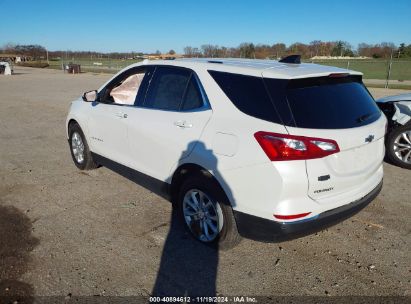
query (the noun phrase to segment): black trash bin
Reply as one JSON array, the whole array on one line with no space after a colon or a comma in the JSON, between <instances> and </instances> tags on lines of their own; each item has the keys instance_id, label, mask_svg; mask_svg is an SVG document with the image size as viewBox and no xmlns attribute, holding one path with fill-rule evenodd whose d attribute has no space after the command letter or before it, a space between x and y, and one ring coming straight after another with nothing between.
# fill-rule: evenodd
<instances>
[{"instance_id":1,"label":"black trash bin","mask_svg":"<svg viewBox=\"0 0 411 304\"><path fill-rule=\"evenodd\" d=\"M81 73L81 66L78 64L71 64L71 63L66 66L66 68L67 72L72 74L76 74Z\"/></svg>"}]
</instances>

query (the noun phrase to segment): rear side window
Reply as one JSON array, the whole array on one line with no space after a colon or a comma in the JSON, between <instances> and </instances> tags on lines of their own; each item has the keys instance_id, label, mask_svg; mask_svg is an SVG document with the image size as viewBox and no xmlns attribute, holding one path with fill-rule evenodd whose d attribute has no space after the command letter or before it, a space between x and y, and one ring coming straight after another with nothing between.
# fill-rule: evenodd
<instances>
[{"instance_id":1,"label":"rear side window","mask_svg":"<svg viewBox=\"0 0 411 304\"><path fill-rule=\"evenodd\" d=\"M192 110L203 106L203 101L202 96L194 76L192 75L188 84L188 86L184 96L183 104L182 109L184 111Z\"/></svg>"},{"instance_id":2,"label":"rear side window","mask_svg":"<svg viewBox=\"0 0 411 304\"><path fill-rule=\"evenodd\" d=\"M323 77L295 80L289 81L286 91L286 95L294 120L296 127L304 128L323 129L338 129L358 127L369 124L377 120L381 116L381 112L372 97L362 83L360 78L356 76L348 76L350 77L338 78ZM269 79L266 84L270 91L271 85Z\"/></svg>"},{"instance_id":3,"label":"rear side window","mask_svg":"<svg viewBox=\"0 0 411 304\"><path fill-rule=\"evenodd\" d=\"M153 76L149 81L147 76L144 83L148 90L147 94L141 94L139 93L140 101L138 104L146 107L163 110L178 111L188 111L198 109L204 107L205 103L202 92L200 88L199 83L193 71L188 69L164 66L160 66L155 68Z\"/></svg>"},{"instance_id":4,"label":"rear side window","mask_svg":"<svg viewBox=\"0 0 411 304\"><path fill-rule=\"evenodd\" d=\"M277 123L281 123L275 108L268 95L262 78L237 74L214 71L209 71L209 73L231 101L239 110L248 115L261 119Z\"/></svg>"},{"instance_id":5,"label":"rear side window","mask_svg":"<svg viewBox=\"0 0 411 304\"><path fill-rule=\"evenodd\" d=\"M180 107L191 73L189 70L167 67L158 67L155 71L144 105L147 107L165 110L172 110L176 111L180 109Z\"/></svg>"}]
</instances>

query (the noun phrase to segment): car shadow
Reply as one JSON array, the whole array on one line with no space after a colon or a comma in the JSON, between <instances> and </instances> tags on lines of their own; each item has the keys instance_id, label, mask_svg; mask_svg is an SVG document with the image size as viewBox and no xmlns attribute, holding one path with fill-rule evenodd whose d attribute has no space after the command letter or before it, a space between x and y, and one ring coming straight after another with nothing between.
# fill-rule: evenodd
<instances>
[{"instance_id":1,"label":"car shadow","mask_svg":"<svg viewBox=\"0 0 411 304\"><path fill-rule=\"evenodd\" d=\"M185 226L184 219L177 205L176 201L173 201L173 211L171 217L171 224L164 245L160 264L155 283L152 292L152 296L188 296L192 297L201 296L217 296L217 291L216 284L219 256L219 249L218 244L208 245L202 243L194 238ZM194 158L203 160L207 165L208 170L219 180L220 184L224 182L218 170L218 160L211 149L207 149L203 142L198 141L194 141L189 143L186 149L181 155L179 165L183 164L187 155L193 153L197 154ZM231 195L229 188L225 186L225 194ZM219 203L229 203L227 201Z\"/></svg>"},{"instance_id":2,"label":"car shadow","mask_svg":"<svg viewBox=\"0 0 411 304\"><path fill-rule=\"evenodd\" d=\"M6 206L0 205L0 303L34 303L34 290L33 286L20 280L23 274L27 271L30 260L30 252L39 244L39 240L32 236L32 224L30 220L26 215L16 208L12 206Z\"/></svg>"},{"instance_id":3,"label":"car shadow","mask_svg":"<svg viewBox=\"0 0 411 304\"><path fill-rule=\"evenodd\" d=\"M161 259L155 283L151 293L152 296L214 296L217 294L216 283L219 255L219 249L218 244L208 245L202 243L194 238L185 226L184 219L176 205L175 199L176 197L164 183L142 173L136 171L125 166L110 160L97 154L93 154L93 159L99 164L115 172L171 202L173 205L172 213L170 217L170 227L163 247ZM199 141L191 141L180 155L177 167L186 164L187 155L194 154L194 159L201 159L204 167L215 177L223 188L227 198L233 197L230 189L224 180L218 169L218 160L213 150L207 148L203 142ZM229 204L232 206L233 202L227 200L219 203Z\"/></svg>"},{"instance_id":4,"label":"car shadow","mask_svg":"<svg viewBox=\"0 0 411 304\"><path fill-rule=\"evenodd\" d=\"M169 231L164 244L161 260L155 283L152 292L152 296L212 296L216 295L216 282L218 262L218 248L213 248L205 245L195 240L186 230L177 211L173 209Z\"/></svg>"}]
</instances>

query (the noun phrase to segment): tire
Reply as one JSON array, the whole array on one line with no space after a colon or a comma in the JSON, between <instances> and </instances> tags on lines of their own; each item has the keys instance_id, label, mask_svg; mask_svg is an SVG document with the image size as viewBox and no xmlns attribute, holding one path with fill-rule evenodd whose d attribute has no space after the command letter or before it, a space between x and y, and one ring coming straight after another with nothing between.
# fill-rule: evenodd
<instances>
[{"instance_id":1,"label":"tire","mask_svg":"<svg viewBox=\"0 0 411 304\"><path fill-rule=\"evenodd\" d=\"M180 188L176 206L185 227L195 239L209 246L219 249L226 250L234 247L242 240L238 232L235 220L231 206L224 192L219 185L208 172L198 172L186 177ZM190 206L196 203L192 196L196 197L197 201L201 201L201 197L203 197L203 210L196 210ZM209 239L206 235L205 230L209 230ZM215 233L211 226L218 229ZM187 216L192 213L197 215ZM215 238L211 236L215 234Z\"/></svg>"},{"instance_id":2,"label":"tire","mask_svg":"<svg viewBox=\"0 0 411 304\"><path fill-rule=\"evenodd\" d=\"M386 142L386 156L389 161L395 165L407 169L411 169L411 123L407 124L394 129L387 135Z\"/></svg>"},{"instance_id":3,"label":"tire","mask_svg":"<svg viewBox=\"0 0 411 304\"><path fill-rule=\"evenodd\" d=\"M73 161L77 167L81 170L91 170L97 168L98 166L94 161L91 154L88 144L86 140L83 132L80 127L77 123L72 123L69 128L69 142L70 150Z\"/></svg>"}]
</instances>

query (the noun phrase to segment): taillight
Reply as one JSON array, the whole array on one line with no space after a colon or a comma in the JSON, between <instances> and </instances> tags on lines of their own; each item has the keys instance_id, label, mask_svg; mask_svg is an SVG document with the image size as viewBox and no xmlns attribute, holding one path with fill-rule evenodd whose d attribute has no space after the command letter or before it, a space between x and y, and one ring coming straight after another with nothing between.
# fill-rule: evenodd
<instances>
[{"instance_id":1,"label":"taillight","mask_svg":"<svg viewBox=\"0 0 411 304\"><path fill-rule=\"evenodd\" d=\"M336 153L340 151L340 150L336 141L328 139L316 138L273 133L269 132L259 131L254 136L270 160L273 161L301 160L321 158Z\"/></svg>"}]
</instances>

